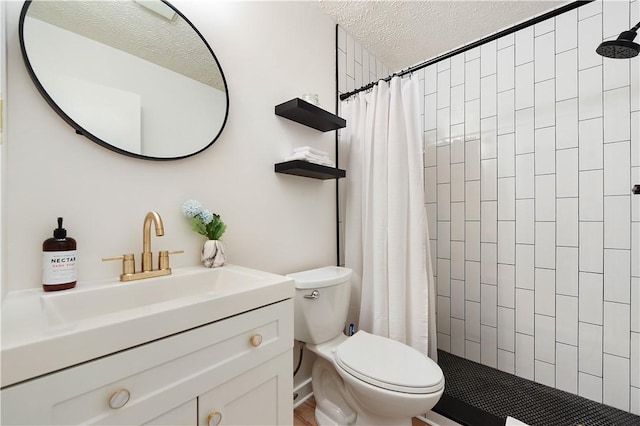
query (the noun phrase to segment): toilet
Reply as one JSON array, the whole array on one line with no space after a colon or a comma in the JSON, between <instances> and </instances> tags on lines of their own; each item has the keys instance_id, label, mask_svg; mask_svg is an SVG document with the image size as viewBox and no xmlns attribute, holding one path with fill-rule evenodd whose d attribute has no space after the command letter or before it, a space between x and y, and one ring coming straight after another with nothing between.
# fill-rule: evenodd
<instances>
[{"instance_id":1,"label":"toilet","mask_svg":"<svg viewBox=\"0 0 640 426\"><path fill-rule=\"evenodd\" d=\"M315 417L319 426L338 425L411 425L411 418L428 412L438 401L444 391L444 377L441 369L435 362L415 349L391 339L360 331L348 338L343 332L349 307L351 269L329 266L286 275L295 280L294 323L294 335L296 339L305 343L306 347L317 355L312 371L312 386L316 404Z\"/></svg>"}]
</instances>

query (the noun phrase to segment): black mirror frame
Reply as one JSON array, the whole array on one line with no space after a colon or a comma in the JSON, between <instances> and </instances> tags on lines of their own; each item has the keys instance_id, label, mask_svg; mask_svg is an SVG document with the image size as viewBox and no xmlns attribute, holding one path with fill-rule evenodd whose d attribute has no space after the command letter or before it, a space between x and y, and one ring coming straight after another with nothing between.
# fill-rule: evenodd
<instances>
[{"instance_id":1,"label":"black mirror frame","mask_svg":"<svg viewBox=\"0 0 640 426\"><path fill-rule=\"evenodd\" d=\"M209 44L199 31L188 18L175 7L166 0L160 0L186 21L200 38L214 59L220 72L225 89L226 104L225 117L219 130L211 142L199 150L192 153L176 157L152 157L130 152L117 147L97 137L78 124L61 109L47 92L38 79L32 67L27 54L24 39L24 22L27 12L32 0L26 0L21 11L19 21L19 39L22 56L27 70L30 77L39 92L52 109L66 122L74 129L76 133L85 137L101 146L110 150L127 156L145 160L160 161L168 161L177 160L190 157L200 153L212 146L220 136L227 122L229 111L229 91L226 79L224 73L220 64Z\"/></svg>"}]
</instances>

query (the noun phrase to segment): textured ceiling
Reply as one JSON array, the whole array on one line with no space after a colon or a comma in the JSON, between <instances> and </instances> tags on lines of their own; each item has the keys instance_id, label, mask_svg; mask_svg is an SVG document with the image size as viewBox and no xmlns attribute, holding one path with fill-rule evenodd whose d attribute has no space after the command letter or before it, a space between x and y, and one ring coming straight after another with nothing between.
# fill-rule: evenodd
<instances>
[{"instance_id":1,"label":"textured ceiling","mask_svg":"<svg viewBox=\"0 0 640 426\"><path fill-rule=\"evenodd\" d=\"M176 14L172 19L168 19L153 12L135 1L32 1L27 15L134 55L168 69L221 90L225 90L220 71L214 59L201 39L188 23Z\"/></svg>"},{"instance_id":2,"label":"textured ceiling","mask_svg":"<svg viewBox=\"0 0 640 426\"><path fill-rule=\"evenodd\" d=\"M317 5L366 49L393 71L401 70L459 47L557 7L568 1L533 1L523 0L501 1L484 0L476 1L444 1L440 0L404 1L398 0L376 1L353 1L317 0Z\"/></svg>"}]
</instances>

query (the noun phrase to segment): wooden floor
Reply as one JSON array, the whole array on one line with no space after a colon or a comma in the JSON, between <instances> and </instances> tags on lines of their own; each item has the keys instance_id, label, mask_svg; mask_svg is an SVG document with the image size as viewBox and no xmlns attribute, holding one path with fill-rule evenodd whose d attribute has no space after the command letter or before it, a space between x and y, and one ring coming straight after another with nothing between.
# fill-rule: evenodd
<instances>
[{"instance_id":1,"label":"wooden floor","mask_svg":"<svg viewBox=\"0 0 640 426\"><path fill-rule=\"evenodd\" d=\"M315 419L314 413L315 407L315 400L312 396L300 406L294 410L294 426L317 426ZM412 426L425 426L425 423L413 417L412 422Z\"/></svg>"}]
</instances>

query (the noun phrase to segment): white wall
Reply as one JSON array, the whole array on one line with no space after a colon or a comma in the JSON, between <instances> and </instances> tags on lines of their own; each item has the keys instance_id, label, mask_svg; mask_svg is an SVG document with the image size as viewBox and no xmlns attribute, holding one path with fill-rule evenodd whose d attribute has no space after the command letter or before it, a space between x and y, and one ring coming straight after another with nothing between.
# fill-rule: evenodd
<instances>
[{"instance_id":1,"label":"white wall","mask_svg":"<svg viewBox=\"0 0 640 426\"><path fill-rule=\"evenodd\" d=\"M5 137L6 119L6 84L6 26L3 24L0 28L0 98L4 104L0 116L0 120L2 124L0 131L0 205L5 205L5 185L6 181L3 177L5 166L6 157L5 153L6 149ZM5 218L4 209L0 209L0 301L8 290L6 276L6 268L3 267L6 252L4 235L5 225ZM0 1L0 22L4 23L5 11L5 3Z\"/></svg>"},{"instance_id":2,"label":"white wall","mask_svg":"<svg viewBox=\"0 0 640 426\"><path fill-rule=\"evenodd\" d=\"M7 193L1 210L7 224L3 237L8 246L5 265L9 291L40 287L41 242L50 236L57 216L63 216L69 235L77 239L79 255L78 286L87 285L91 280L117 277L121 270L118 262L102 263L100 257L132 252L140 259L142 222L147 210L158 210L164 221L165 237L152 237L153 251L184 249L186 253L172 257L172 267L199 264L199 252L203 238L191 231L179 208L184 200L193 198L222 216L228 227L224 237L230 262L277 273L285 273L335 263L335 183L273 173L273 167L296 146L309 145L332 152L334 133L323 134L274 115L274 106L306 92L318 92L323 108L333 110L335 89L334 24L311 3L174 1L174 5L194 23L211 45L222 66L230 91L229 121L219 140L210 148L197 156L175 162L151 162L126 157L105 149L80 136L51 110L27 76L19 48L17 23L22 2L7 2L8 88L11 98L8 104L7 167L2 170Z\"/></svg>"}]
</instances>

